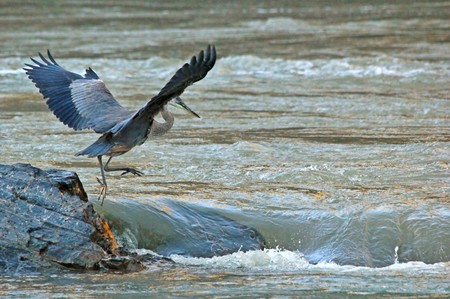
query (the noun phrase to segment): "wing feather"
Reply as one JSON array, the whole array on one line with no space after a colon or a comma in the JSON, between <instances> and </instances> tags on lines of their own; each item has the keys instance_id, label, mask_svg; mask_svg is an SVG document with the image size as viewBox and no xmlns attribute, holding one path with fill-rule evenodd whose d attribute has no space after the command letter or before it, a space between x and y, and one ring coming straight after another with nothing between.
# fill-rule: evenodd
<instances>
[{"instance_id":1,"label":"wing feather","mask_svg":"<svg viewBox=\"0 0 450 299\"><path fill-rule=\"evenodd\" d=\"M204 78L213 67L216 60L216 51L214 46L209 45L205 51L200 51L198 55L193 57L178 70L160 92L140 109L134 113L125 110L115 99L103 82L91 68L86 69L84 76L66 70L58 64L49 51L47 53L48 59L39 52L40 61L30 58L34 65L26 63L27 68L24 68L29 78L33 81L40 92L47 101L47 105L59 120L75 130L79 130L91 128L98 133L103 133L125 129L136 118L140 116L151 118L161 111L162 107L174 98L181 95L187 87Z\"/></svg>"},{"instance_id":2,"label":"wing feather","mask_svg":"<svg viewBox=\"0 0 450 299\"><path fill-rule=\"evenodd\" d=\"M187 87L204 78L213 67L215 65L216 57L215 45L208 45L205 53L203 50L197 56L193 56L189 63L185 63L173 76L165 86L161 90L161 91L139 110L134 114L133 119L142 115L146 117L154 117L162 108L167 103L174 98L181 95Z\"/></svg>"},{"instance_id":3,"label":"wing feather","mask_svg":"<svg viewBox=\"0 0 450 299\"><path fill-rule=\"evenodd\" d=\"M26 63L27 68L24 68L28 76L36 86L47 101L47 105L59 120L75 130L92 129L98 133L103 133L107 131L120 121L129 117L131 113L123 108L117 101L92 69L88 67L84 76L68 71L60 66L55 60L48 50L48 60L43 54L39 53L40 61L34 58L30 58L34 65Z\"/></svg>"}]
</instances>

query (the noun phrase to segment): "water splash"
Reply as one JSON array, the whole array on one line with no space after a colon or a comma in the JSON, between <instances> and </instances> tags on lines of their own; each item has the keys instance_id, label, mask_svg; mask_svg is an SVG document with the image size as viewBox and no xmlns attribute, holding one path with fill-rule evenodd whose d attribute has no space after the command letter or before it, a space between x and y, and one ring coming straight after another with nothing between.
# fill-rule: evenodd
<instances>
[{"instance_id":1,"label":"water splash","mask_svg":"<svg viewBox=\"0 0 450 299\"><path fill-rule=\"evenodd\" d=\"M172 260L181 265L188 266L194 266L212 270L236 270L240 269L253 272L259 273L267 271L271 273L305 273L316 274L320 273L335 274L351 273L361 275L382 275L391 276L406 275L404 276L418 275L421 273L431 273L439 277L443 275L450 266L450 262L443 262L432 264L428 264L421 262L396 263L385 267L375 268L363 266L343 265L339 265L333 262L320 262L316 264L309 263L301 252L297 251L284 250L277 248L273 249L257 250L243 252L238 252L224 256L208 258L193 258L176 255L169 256Z\"/></svg>"},{"instance_id":2,"label":"water splash","mask_svg":"<svg viewBox=\"0 0 450 299\"><path fill-rule=\"evenodd\" d=\"M302 253L293 251L277 249L256 250L244 252L241 251L228 255L209 258L191 258L178 255L172 255L169 257L179 264L193 266L202 266L212 268L234 269L241 268L256 270L286 271L297 270L306 268L310 265Z\"/></svg>"}]
</instances>

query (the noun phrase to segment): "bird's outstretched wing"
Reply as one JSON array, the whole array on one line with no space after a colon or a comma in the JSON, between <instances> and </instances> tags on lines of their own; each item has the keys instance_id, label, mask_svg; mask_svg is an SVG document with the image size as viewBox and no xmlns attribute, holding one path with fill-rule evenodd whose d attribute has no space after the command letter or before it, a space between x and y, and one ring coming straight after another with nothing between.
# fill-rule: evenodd
<instances>
[{"instance_id":1,"label":"bird's outstretched wing","mask_svg":"<svg viewBox=\"0 0 450 299\"><path fill-rule=\"evenodd\" d=\"M48 50L48 60L39 52L42 62L35 59L31 58L34 64L24 64L29 68L24 68L28 76L36 86L47 101L47 105L57 118L66 125L76 130L91 129L98 133L103 133L107 131L120 121L129 117L131 113L123 108L115 99L111 93L93 70L89 67L83 76L67 71L56 62Z\"/></svg>"},{"instance_id":2,"label":"bird's outstretched wing","mask_svg":"<svg viewBox=\"0 0 450 299\"><path fill-rule=\"evenodd\" d=\"M213 67L216 60L216 53L215 46L208 45L206 51L202 51L196 56L192 57L189 63L185 63L161 90L161 91L139 110L134 114L133 119L143 115L146 117L153 117L161 111L162 107L174 98L181 95L187 87L204 78Z\"/></svg>"}]
</instances>

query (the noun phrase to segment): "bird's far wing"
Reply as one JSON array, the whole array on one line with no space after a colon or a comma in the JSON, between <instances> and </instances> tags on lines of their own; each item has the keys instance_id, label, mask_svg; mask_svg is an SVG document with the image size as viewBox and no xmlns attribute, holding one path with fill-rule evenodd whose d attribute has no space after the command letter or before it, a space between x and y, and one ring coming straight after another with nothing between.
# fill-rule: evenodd
<instances>
[{"instance_id":1,"label":"bird's far wing","mask_svg":"<svg viewBox=\"0 0 450 299\"><path fill-rule=\"evenodd\" d=\"M28 67L24 69L28 76L36 86L47 101L47 105L59 120L68 126L76 130L81 130L90 128L99 133L103 133L107 131L118 122L130 116L130 112L126 111L115 99L105 85L91 68L87 69L84 76L67 71L56 62L48 50L48 59L39 53L42 62L35 59L31 58L34 64L24 64Z\"/></svg>"},{"instance_id":2,"label":"bird's far wing","mask_svg":"<svg viewBox=\"0 0 450 299\"><path fill-rule=\"evenodd\" d=\"M133 119L143 114L146 116L152 117L157 114L168 101L182 94L187 87L204 78L213 67L216 60L216 53L215 46L209 45L204 53L203 49L197 56L192 57L189 63L185 63L175 74L166 85L162 88L160 92L138 111L134 114Z\"/></svg>"}]
</instances>

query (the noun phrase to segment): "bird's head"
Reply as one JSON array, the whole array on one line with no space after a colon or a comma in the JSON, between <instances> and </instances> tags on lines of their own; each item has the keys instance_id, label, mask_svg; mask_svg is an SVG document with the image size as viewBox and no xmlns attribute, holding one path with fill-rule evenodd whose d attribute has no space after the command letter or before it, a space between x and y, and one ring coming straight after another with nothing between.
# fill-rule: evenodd
<instances>
[{"instance_id":1,"label":"bird's head","mask_svg":"<svg viewBox=\"0 0 450 299\"><path fill-rule=\"evenodd\" d=\"M175 107L180 108L181 108L185 111L186 111L191 115L196 116L194 117L200 118L200 116L186 105L182 100L180 97L176 97L176 98L170 101L170 104Z\"/></svg>"}]
</instances>

